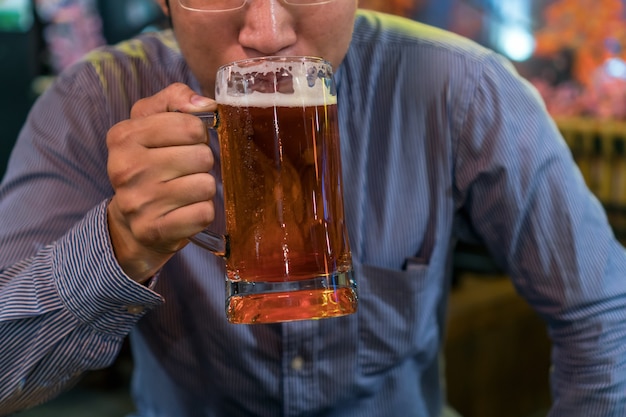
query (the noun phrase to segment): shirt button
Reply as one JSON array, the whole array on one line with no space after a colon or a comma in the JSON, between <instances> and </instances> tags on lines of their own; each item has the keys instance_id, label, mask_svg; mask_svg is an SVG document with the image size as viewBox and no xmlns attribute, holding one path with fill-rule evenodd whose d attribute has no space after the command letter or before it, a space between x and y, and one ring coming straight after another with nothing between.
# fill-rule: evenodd
<instances>
[{"instance_id":1,"label":"shirt button","mask_svg":"<svg viewBox=\"0 0 626 417\"><path fill-rule=\"evenodd\" d=\"M292 370L296 371L300 371L303 369L304 365L304 360L301 356L297 356L293 358L291 362L291 366Z\"/></svg>"},{"instance_id":2,"label":"shirt button","mask_svg":"<svg viewBox=\"0 0 626 417\"><path fill-rule=\"evenodd\" d=\"M140 314L144 311L144 307L139 305L131 305L126 307L128 313L133 314Z\"/></svg>"}]
</instances>

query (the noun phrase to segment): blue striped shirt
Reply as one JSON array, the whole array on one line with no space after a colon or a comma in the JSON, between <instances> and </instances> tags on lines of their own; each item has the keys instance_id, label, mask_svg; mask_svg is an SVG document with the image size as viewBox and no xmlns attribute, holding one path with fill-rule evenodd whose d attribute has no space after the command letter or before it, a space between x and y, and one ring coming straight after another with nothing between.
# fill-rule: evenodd
<instances>
[{"instance_id":1,"label":"blue striped shirt","mask_svg":"<svg viewBox=\"0 0 626 417\"><path fill-rule=\"evenodd\" d=\"M537 95L500 56L459 37L417 23L369 12L359 12L349 53L337 73L347 220L359 289L359 312L342 318L253 326L227 324L224 311L224 268L222 260L190 244L163 268L151 288L136 284L123 273L113 255L106 224L106 205L113 192L107 177L105 134L114 123L128 118L132 103L178 81L199 89L170 32L150 33L125 43L96 51L61 75L34 106L21 133L0 190L0 415L45 401L71 385L82 372L112 364L125 337L130 334L134 356L133 394L140 417L279 416L437 417L443 400L437 359L445 331L446 300L449 292L452 249L458 239L480 239L510 276L518 290L547 322L554 347L552 377L554 401L551 417L626 416L626 255L611 231L602 207L587 189L568 149ZM219 187L213 231L224 233L223 201ZM217 161L213 174L219 179L219 152L212 141Z\"/></svg>"}]
</instances>

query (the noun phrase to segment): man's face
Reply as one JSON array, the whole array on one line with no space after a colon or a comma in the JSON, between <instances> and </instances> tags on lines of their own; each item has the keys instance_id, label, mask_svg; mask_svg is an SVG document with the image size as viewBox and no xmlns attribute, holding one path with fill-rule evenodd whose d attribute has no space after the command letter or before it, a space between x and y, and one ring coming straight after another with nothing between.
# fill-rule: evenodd
<instances>
[{"instance_id":1,"label":"man's face","mask_svg":"<svg viewBox=\"0 0 626 417\"><path fill-rule=\"evenodd\" d=\"M182 8L177 0L169 0L169 9L165 0L158 0L165 12L170 16L176 37L186 61L201 84L204 94L213 98L215 74L220 65L240 59L274 55L305 55L322 57L330 62L336 69L344 57L350 43L358 0L335 0L331 3L309 6L286 5L282 0L249 0L241 10L213 13L190 11Z\"/></svg>"}]
</instances>

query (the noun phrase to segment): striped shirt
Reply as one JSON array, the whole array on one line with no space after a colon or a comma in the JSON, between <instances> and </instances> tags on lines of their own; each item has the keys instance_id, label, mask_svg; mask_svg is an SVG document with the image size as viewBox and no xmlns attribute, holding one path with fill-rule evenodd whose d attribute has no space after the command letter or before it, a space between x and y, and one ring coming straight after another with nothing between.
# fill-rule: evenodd
<instances>
[{"instance_id":1,"label":"striped shirt","mask_svg":"<svg viewBox=\"0 0 626 417\"><path fill-rule=\"evenodd\" d=\"M586 187L568 149L535 92L500 56L457 36L407 20L363 11L358 14L352 45L337 74L346 216L359 291L359 312L342 318L253 326L227 324L224 311L224 266L222 260L190 244L166 265L150 289L132 282L122 271L114 257L107 232L106 205L113 192L107 177L106 131L114 124L128 117L132 103L178 81L200 90L169 31L146 34L117 46L100 49L66 71L34 105L12 155L0 194L0 415L47 400L72 384L83 371L111 365L125 337L130 334L134 356L133 394L140 417L279 416L437 417L443 400L437 361L443 338L453 248L458 239L480 239L513 281L518 291L547 322L554 349L552 417L626 416L626 255L612 233L602 208ZM213 232L224 233L223 201L219 186ZM219 181L219 152L212 141L217 161L213 173Z\"/></svg>"}]
</instances>

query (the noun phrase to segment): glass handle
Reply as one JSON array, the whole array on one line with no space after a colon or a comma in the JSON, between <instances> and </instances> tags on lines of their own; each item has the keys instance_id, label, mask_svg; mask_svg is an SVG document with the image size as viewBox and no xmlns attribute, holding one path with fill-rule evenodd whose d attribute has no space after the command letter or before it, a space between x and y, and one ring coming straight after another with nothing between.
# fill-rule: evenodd
<instances>
[{"instance_id":1,"label":"glass handle","mask_svg":"<svg viewBox=\"0 0 626 417\"><path fill-rule=\"evenodd\" d=\"M199 117L205 124L209 128L213 129L218 127L219 121L219 116L217 112L194 112L185 114L190 114ZM178 109L173 112L182 113Z\"/></svg>"},{"instance_id":2,"label":"glass handle","mask_svg":"<svg viewBox=\"0 0 626 417\"><path fill-rule=\"evenodd\" d=\"M189 113L198 117L206 124L208 128L214 128L218 127L219 121L219 116L217 112L198 112L194 113Z\"/></svg>"},{"instance_id":3,"label":"glass handle","mask_svg":"<svg viewBox=\"0 0 626 417\"><path fill-rule=\"evenodd\" d=\"M229 244L228 237L223 235L211 232L207 230L203 230L203 231L189 238L190 241L196 245L207 250L220 257L227 258L229 254ZM200 118L205 124L207 128L214 129L218 126L219 118L217 112L197 112L191 114Z\"/></svg>"},{"instance_id":4,"label":"glass handle","mask_svg":"<svg viewBox=\"0 0 626 417\"><path fill-rule=\"evenodd\" d=\"M200 247L207 250L220 257L227 258L229 254L229 240L227 236L211 232L207 230L203 230L203 231L189 238L191 242Z\"/></svg>"}]
</instances>

